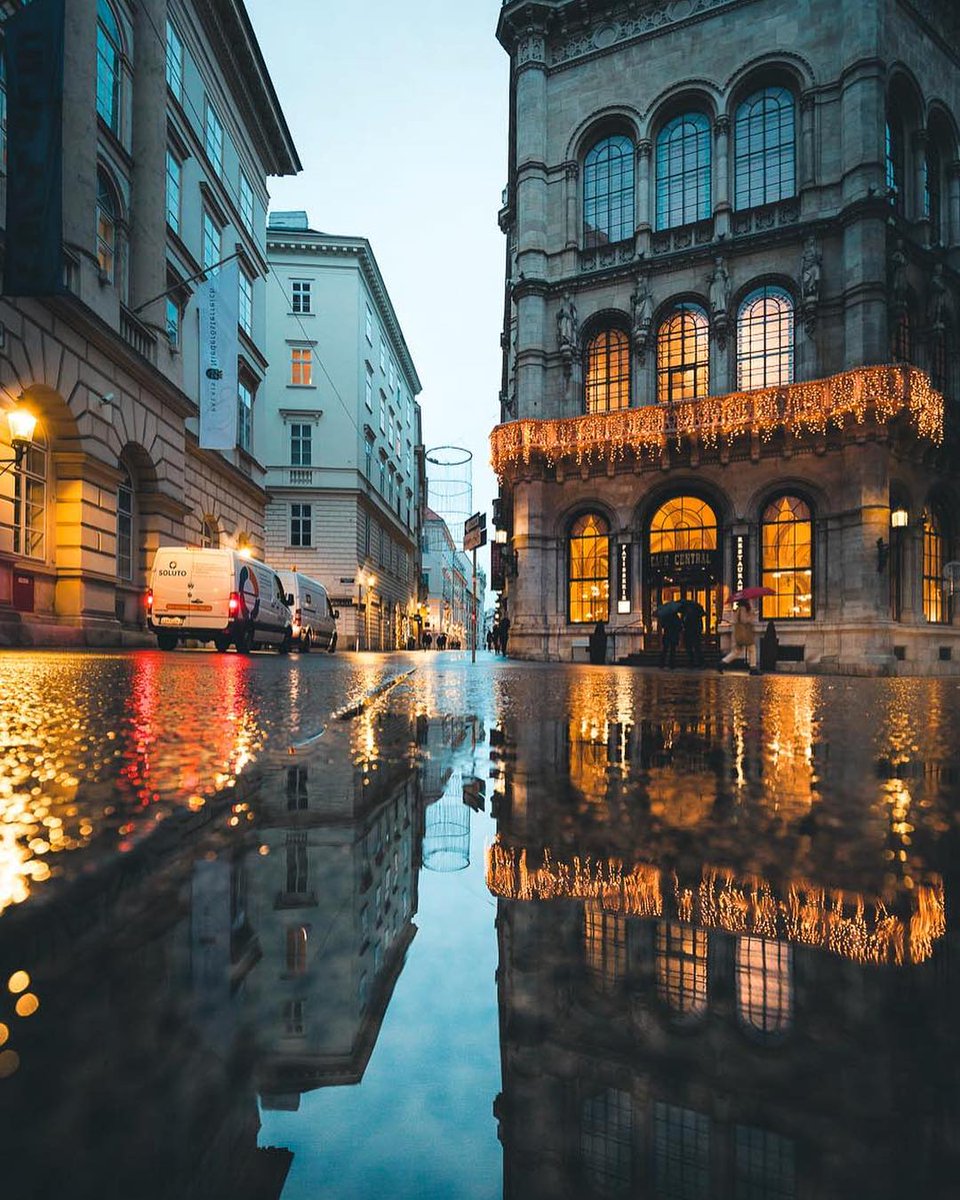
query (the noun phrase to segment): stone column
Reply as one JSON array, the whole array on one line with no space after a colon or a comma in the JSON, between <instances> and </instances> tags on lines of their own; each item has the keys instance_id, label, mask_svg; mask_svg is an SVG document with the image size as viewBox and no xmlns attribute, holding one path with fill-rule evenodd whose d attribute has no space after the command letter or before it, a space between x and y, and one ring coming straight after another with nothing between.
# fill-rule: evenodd
<instances>
[{"instance_id":1,"label":"stone column","mask_svg":"<svg viewBox=\"0 0 960 1200\"><path fill-rule=\"evenodd\" d=\"M800 107L800 132L798 174L798 183L801 190L813 186L816 180L815 122L816 100L812 93L806 93L801 96Z\"/></svg>"},{"instance_id":2,"label":"stone column","mask_svg":"<svg viewBox=\"0 0 960 1200\"><path fill-rule=\"evenodd\" d=\"M577 248L579 239L578 202L579 194L579 165L571 162L565 169L566 237L566 248L571 249Z\"/></svg>"},{"instance_id":3,"label":"stone column","mask_svg":"<svg viewBox=\"0 0 960 1200\"><path fill-rule=\"evenodd\" d=\"M134 308L163 291L166 285L165 248L166 210L165 192L167 135L166 106L165 48L156 36L155 30L164 30L166 23L166 0L141 0L136 8L133 86L133 161L130 248L129 294L130 306ZM164 301L160 300L141 315L145 321L162 328L165 314Z\"/></svg>"},{"instance_id":4,"label":"stone column","mask_svg":"<svg viewBox=\"0 0 960 1200\"><path fill-rule=\"evenodd\" d=\"M717 238L728 236L730 231L730 218L731 206L729 190L729 156L728 152L730 125L729 117L722 113L716 120L714 126L715 147L713 181L713 208L715 223L714 233Z\"/></svg>"},{"instance_id":5,"label":"stone column","mask_svg":"<svg viewBox=\"0 0 960 1200\"><path fill-rule=\"evenodd\" d=\"M921 242L925 245L929 242L929 217L926 211L926 160L929 137L927 131L922 129L916 131L913 138L914 168L914 196L913 213L917 223L922 222L926 232L921 231Z\"/></svg>"},{"instance_id":6,"label":"stone column","mask_svg":"<svg viewBox=\"0 0 960 1200\"><path fill-rule=\"evenodd\" d=\"M636 249L638 255L646 256L649 252L652 223L651 212L651 172L652 142L648 139L642 139L637 146L636 210L637 242Z\"/></svg>"},{"instance_id":7,"label":"stone column","mask_svg":"<svg viewBox=\"0 0 960 1200\"><path fill-rule=\"evenodd\" d=\"M955 161L948 166L948 211L946 215L946 229L949 248L960 245L960 161Z\"/></svg>"}]
</instances>

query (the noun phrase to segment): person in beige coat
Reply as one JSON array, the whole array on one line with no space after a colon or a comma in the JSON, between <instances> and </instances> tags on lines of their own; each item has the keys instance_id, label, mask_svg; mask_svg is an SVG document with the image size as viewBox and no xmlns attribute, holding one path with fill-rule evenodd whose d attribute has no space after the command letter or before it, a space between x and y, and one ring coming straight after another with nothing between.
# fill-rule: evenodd
<instances>
[{"instance_id":1,"label":"person in beige coat","mask_svg":"<svg viewBox=\"0 0 960 1200\"><path fill-rule=\"evenodd\" d=\"M746 600L739 600L737 604L732 624L733 642L731 649L721 660L719 669L723 670L724 665L742 657L746 660L748 666L753 672L753 650L755 642L755 625L753 613L750 603Z\"/></svg>"}]
</instances>

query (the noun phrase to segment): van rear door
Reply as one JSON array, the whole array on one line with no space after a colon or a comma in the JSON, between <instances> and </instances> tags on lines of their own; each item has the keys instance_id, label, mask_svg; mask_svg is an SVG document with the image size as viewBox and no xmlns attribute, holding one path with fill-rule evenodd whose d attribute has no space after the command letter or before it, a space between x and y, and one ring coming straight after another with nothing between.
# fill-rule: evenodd
<instances>
[{"instance_id":1,"label":"van rear door","mask_svg":"<svg viewBox=\"0 0 960 1200\"><path fill-rule=\"evenodd\" d=\"M232 556L220 550L195 550L190 555L190 565L187 583L187 611L188 625L210 628L224 625L228 622L230 592L235 590Z\"/></svg>"}]
</instances>

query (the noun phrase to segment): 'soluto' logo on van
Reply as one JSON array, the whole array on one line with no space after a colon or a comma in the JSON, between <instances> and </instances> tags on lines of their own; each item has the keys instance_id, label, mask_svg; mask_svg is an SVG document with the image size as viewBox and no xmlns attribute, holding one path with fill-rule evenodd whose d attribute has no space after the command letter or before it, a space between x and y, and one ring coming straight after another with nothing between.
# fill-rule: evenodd
<instances>
[{"instance_id":1,"label":"'soluto' logo on van","mask_svg":"<svg viewBox=\"0 0 960 1200\"><path fill-rule=\"evenodd\" d=\"M176 561L170 561L167 568L161 568L157 573L162 577L186 577L187 573L186 569L177 569L177 565Z\"/></svg>"}]
</instances>

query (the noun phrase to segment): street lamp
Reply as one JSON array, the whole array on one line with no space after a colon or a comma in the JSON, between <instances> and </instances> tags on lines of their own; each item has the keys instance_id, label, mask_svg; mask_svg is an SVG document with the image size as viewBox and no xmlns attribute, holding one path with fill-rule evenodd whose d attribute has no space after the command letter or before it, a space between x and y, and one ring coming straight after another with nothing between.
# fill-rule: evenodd
<instances>
[{"instance_id":1,"label":"street lamp","mask_svg":"<svg viewBox=\"0 0 960 1200\"><path fill-rule=\"evenodd\" d=\"M356 651L360 650L360 607L364 607L364 648L369 650L369 614L370 592L378 580L374 574L365 574L362 570L358 575L357 581L358 591L358 600L356 634ZM368 587L366 604L363 603L363 595L362 591L364 584Z\"/></svg>"},{"instance_id":2,"label":"street lamp","mask_svg":"<svg viewBox=\"0 0 960 1200\"><path fill-rule=\"evenodd\" d=\"M7 418L10 435L10 444L14 453L12 458L0 460L0 476L12 468L19 468L22 462L27 449L32 443L38 419L27 409L19 407L11 410L7 413Z\"/></svg>"}]
</instances>

